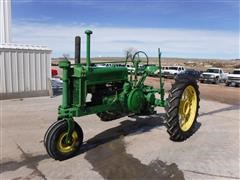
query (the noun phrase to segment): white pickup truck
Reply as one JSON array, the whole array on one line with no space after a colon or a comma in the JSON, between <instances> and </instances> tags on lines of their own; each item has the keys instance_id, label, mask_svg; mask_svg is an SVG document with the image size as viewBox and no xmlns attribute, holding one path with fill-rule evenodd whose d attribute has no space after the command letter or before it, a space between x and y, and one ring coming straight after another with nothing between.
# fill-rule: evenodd
<instances>
[{"instance_id":1,"label":"white pickup truck","mask_svg":"<svg viewBox=\"0 0 240 180\"><path fill-rule=\"evenodd\" d=\"M225 84L227 85L225 86L231 86L229 85L234 86L238 86L239 88L240 84L240 69L234 69L233 72L227 75L227 79Z\"/></svg>"},{"instance_id":2,"label":"white pickup truck","mask_svg":"<svg viewBox=\"0 0 240 180\"><path fill-rule=\"evenodd\" d=\"M209 82L212 83L219 84L217 83L225 82L227 80L227 76L221 68L210 68L205 72L204 72L200 75L200 79L199 79L201 83Z\"/></svg>"},{"instance_id":3,"label":"white pickup truck","mask_svg":"<svg viewBox=\"0 0 240 180\"><path fill-rule=\"evenodd\" d=\"M127 68L129 74L135 72L135 67L132 65L126 64L126 68Z\"/></svg>"},{"instance_id":4,"label":"white pickup truck","mask_svg":"<svg viewBox=\"0 0 240 180\"><path fill-rule=\"evenodd\" d=\"M162 69L162 73L163 77L168 78L173 78L177 75L180 74L180 73L185 71L185 68L182 66L163 66Z\"/></svg>"}]
</instances>

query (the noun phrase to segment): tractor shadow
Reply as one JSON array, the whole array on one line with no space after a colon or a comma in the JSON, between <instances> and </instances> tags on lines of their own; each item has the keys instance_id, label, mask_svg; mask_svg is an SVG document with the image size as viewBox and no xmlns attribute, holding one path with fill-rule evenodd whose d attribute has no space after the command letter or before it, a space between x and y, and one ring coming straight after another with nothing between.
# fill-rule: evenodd
<instances>
[{"instance_id":1,"label":"tractor shadow","mask_svg":"<svg viewBox=\"0 0 240 180\"><path fill-rule=\"evenodd\" d=\"M225 112L233 110L239 110L240 106L240 104L236 105L233 105L226 107L218 109L212 111L206 112L200 114L199 117L213 115L218 113Z\"/></svg>"},{"instance_id":2,"label":"tractor shadow","mask_svg":"<svg viewBox=\"0 0 240 180\"><path fill-rule=\"evenodd\" d=\"M128 135L132 135L139 134L151 131L154 128L158 127L165 126L164 119L164 114L155 114L157 115L149 116L144 118L140 117L135 117L136 121L127 119L121 122L120 121L120 125L106 130L96 135L92 138L86 141L82 146L80 152L79 150L79 154L81 154L94 148L98 146L120 138Z\"/></svg>"},{"instance_id":3,"label":"tractor shadow","mask_svg":"<svg viewBox=\"0 0 240 180\"><path fill-rule=\"evenodd\" d=\"M165 121L165 113L159 113L161 114L156 114L151 116L145 117L135 117L136 121L130 120L128 119L121 122L120 121L120 125L113 128L108 129L96 135L92 138L83 143L83 144L80 150L77 154L81 154L86 152L97 147L98 146L115 140L121 138L125 136L132 135L140 134L151 131L153 129L159 127L166 126ZM192 133L192 135L200 128L201 124L201 123L197 122L194 129Z\"/></svg>"},{"instance_id":4,"label":"tractor shadow","mask_svg":"<svg viewBox=\"0 0 240 180\"><path fill-rule=\"evenodd\" d=\"M84 158L92 165L92 169L97 172L105 179L168 179L172 179L179 180L184 179L184 173L178 168L177 164L173 163L169 164L158 159L154 160L148 165L144 164L138 159L131 154L127 153L124 137L143 133L148 132L155 128L165 126L164 120L165 114L158 114L144 118L140 117L136 117L136 121L128 119L121 122L120 121L120 125L110 129L108 129L96 135L92 138L88 140L83 144L81 149L78 154L85 153ZM194 132L201 126L198 122Z\"/></svg>"}]
</instances>

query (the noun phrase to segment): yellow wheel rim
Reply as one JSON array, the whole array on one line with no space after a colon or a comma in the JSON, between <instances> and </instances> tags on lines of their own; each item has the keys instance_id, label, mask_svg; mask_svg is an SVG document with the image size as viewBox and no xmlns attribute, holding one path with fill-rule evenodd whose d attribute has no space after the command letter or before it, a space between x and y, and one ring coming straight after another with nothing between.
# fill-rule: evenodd
<instances>
[{"instance_id":1,"label":"yellow wheel rim","mask_svg":"<svg viewBox=\"0 0 240 180\"><path fill-rule=\"evenodd\" d=\"M197 108L197 94L195 89L192 85L188 85L184 90L181 97L180 102L178 114L179 114L179 122L181 130L185 132L189 130L193 124L194 121L196 116Z\"/></svg>"},{"instance_id":2,"label":"yellow wheel rim","mask_svg":"<svg viewBox=\"0 0 240 180\"><path fill-rule=\"evenodd\" d=\"M60 135L58 140L57 141L57 148L60 152L64 153L68 153L71 152L75 150L75 148L79 142L78 141L78 135L76 131L73 131L71 141L68 143L66 143L67 132L65 132Z\"/></svg>"}]
</instances>

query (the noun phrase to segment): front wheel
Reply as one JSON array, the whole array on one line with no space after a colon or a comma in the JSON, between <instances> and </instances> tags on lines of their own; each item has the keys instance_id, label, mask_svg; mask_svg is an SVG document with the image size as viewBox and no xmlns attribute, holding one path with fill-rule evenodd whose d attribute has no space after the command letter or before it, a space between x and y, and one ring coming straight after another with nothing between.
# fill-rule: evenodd
<instances>
[{"instance_id":1,"label":"front wheel","mask_svg":"<svg viewBox=\"0 0 240 180\"><path fill-rule=\"evenodd\" d=\"M73 156L77 153L81 146L83 141L83 132L80 126L75 122L74 123L74 128L72 133L70 137L70 141L66 143L66 140L68 132L68 125L67 120L60 120L56 122L51 126L50 126L46 133L45 138L45 147L49 156L56 160L62 160L67 159Z\"/></svg>"},{"instance_id":2,"label":"front wheel","mask_svg":"<svg viewBox=\"0 0 240 180\"><path fill-rule=\"evenodd\" d=\"M170 136L170 139L174 141L183 141L190 137L193 134L198 114L199 104L199 88L197 84L197 81L193 79L182 79L175 82L170 90L165 109L166 111L166 124L167 130Z\"/></svg>"},{"instance_id":3,"label":"front wheel","mask_svg":"<svg viewBox=\"0 0 240 180\"><path fill-rule=\"evenodd\" d=\"M214 83L217 84L219 84L221 82L218 77L217 77Z\"/></svg>"}]
</instances>

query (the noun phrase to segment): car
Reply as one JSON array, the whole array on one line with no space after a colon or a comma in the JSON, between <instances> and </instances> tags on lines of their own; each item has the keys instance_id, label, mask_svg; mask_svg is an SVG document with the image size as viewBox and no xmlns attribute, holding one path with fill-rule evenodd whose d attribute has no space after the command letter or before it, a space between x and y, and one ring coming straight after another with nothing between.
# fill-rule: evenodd
<instances>
[{"instance_id":1,"label":"car","mask_svg":"<svg viewBox=\"0 0 240 180\"><path fill-rule=\"evenodd\" d=\"M180 73L185 71L185 68L182 66L165 66L164 68L163 66L162 75L163 77L168 78L175 78L179 73L180 75Z\"/></svg>"},{"instance_id":2,"label":"car","mask_svg":"<svg viewBox=\"0 0 240 180\"><path fill-rule=\"evenodd\" d=\"M106 67L106 65L102 63L103 64L95 64L95 67Z\"/></svg>"},{"instance_id":3,"label":"car","mask_svg":"<svg viewBox=\"0 0 240 180\"><path fill-rule=\"evenodd\" d=\"M105 67L113 67L113 64L109 63L105 63Z\"/></svg>"},{"instance_id":4,"label":"car","mask_svg":"<svg viewBox=\"0 0 240 180\"><path fill-rule=\"evenodd\" d=\"M51 68L51 73L53 78L54 77L58 75L58 70L54 68Z\"/></svg>"},{"instance_id":5,"label":"car","mask_svg":"<svg viewBox=\"0 0 240 180\"><path fill-rule=\"evenodd\" d=\"M163 71L166 69L168 69L168 66L162 66L161 69L162 76L163 75ZM154 76L157 76L158 78L160 70L158 70L160 69L156 70L154 74L156 75Z\"/></svg>"},{"instance_id":6,"label":"car","mask_svg":"<svg viewBox=\"0 0 240 180\"><path fill-rule=\"evenodd\" d=\"M126 64L126 69L127 67L128 71L129 74L135 72L135 67L134 69L133 65Z\"/></svg>"},{"instance_id":7,"label":"car","mask_svg":"<svg viewBox=\"0 0 240 180\"><path fill-rule=\"evenodd\" d=\"M113 67L125 67L125 65L123 64L113 64Z\"/></svg>"},{"instance_id":8,"label":"car","mask_svg":"<svg viewBox=\"0 0 240 180\"><path fill-rule=\"evenodd\" d=\"M52 78L51 79L51 84L52 92L53 96L61 95L62 94L63 86L63 81L59 78L54 77Z\"/></svg>"},{"instance_id":9,"label":"car","mask_svg":"<svg viewBox=\"0 0 240 180\"><path fill-rule=\"evenodd\" d=\"M204 72L200 75L200 79L199 79L201 83L206 83L208 82L216 84L223 82L225 82L227 78L227 76L224 72L223 69L219 68L210 68L205 72Z\"/></svg>"},{"instance_id":10,"label":"car","mask_svg":"<svg viewBox=\"0 0 240 180\"><path fill-rule=\"evenodd\" d=\"M227 75L227 79L225 83L226 86L231 86L229 85L234 86L240 87L240 69L234 69L233 72Z\"/></svg>"}]
</instances>

